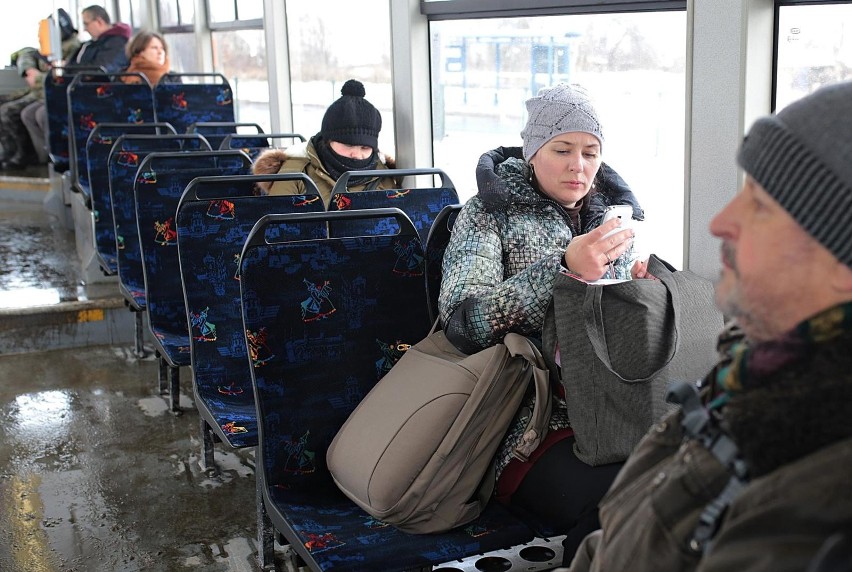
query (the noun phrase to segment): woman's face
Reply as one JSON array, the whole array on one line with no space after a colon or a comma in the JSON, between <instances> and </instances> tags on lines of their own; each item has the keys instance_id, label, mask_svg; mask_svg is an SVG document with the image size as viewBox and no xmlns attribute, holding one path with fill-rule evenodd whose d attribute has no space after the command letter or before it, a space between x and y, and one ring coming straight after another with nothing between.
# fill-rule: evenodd
<instances>
[{"instance_id":1,"label":"woman's face","mask_svg":"<svg viewBox=\"0 0 852 572\"><path fill-rule=\"evenodd\" d=\"M373 150L371 146L355 145L350 145L335 141L330 141L329 145L334 152L341 156L346 157L351 159L362 160L369 158L372 154Z\"/></svg>"},{"instance_id":2,"label":"woman's face","mask_svg":"<svg viewBox=\"0 0 852 572\"><path fill-rule=\"evenodd\" d=\"M144 59L156 65L162 66L165 62L166 55L164 46L160 39L156 37L152 37L145 48L139 54Z\"/></svg>"},{"instance_id":3,"label":"woman's face","mask_svg":"<svg viewBox=\"0 0 852 572\"><path fill-rule=\"evenodd\" d=\"M563 206L572 208L588 194L601 162L601 148L599 140L593 135L583 132L569 132L558 135L543 145L528 161L534 170L536 180L540 191Z\"/></svg>"}]
</instances>

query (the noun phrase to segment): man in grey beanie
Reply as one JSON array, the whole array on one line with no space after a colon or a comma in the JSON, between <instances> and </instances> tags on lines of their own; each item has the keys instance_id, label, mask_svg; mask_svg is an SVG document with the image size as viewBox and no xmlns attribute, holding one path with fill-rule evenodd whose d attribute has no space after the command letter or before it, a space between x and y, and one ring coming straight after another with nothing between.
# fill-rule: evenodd
<instances>
[{"instance_id":1,"label":"man in grey beanie","mask_svg":"<svg viewBox=\"0 0 852 572\"><path fill-rule=\"evenodd\" d=\"M696 385L675 379L670 387L670 399L683 407L653 428L628 459L600 506L601 530L587 536L577 553L569 571L734 570L809 571L848 570L852 557L852 498L849 468L852 464L852 166L852 82L825 87L752 125L736 156L746 175L742 190L712 220L709 230L721 240L722 269L716 287L717 304L732 320L719 339L720 363Z\"/></svg>"}]
</instances>

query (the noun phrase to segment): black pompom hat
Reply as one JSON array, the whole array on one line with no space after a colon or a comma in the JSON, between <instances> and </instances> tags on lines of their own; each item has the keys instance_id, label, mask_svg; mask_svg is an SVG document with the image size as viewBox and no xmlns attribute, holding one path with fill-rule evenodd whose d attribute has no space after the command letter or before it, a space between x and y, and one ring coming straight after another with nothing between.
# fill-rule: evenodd
<instances>
[{"instance_id":1,"label":"black pompom hat","mask_svg":"<svg viewBox=\"0 0 852 572\"><path fill-rule=\"evenodd\" d=\"M64 9L60 8L57 11L59 24L61 35L61 40L65 41L72 37L73 35L79 32L75 29L70 16Z\"/></svg>"},{"instance_id":2,"label":"black pompom hat","mask_svg":"<svg viewBox=\"0 0 852 572\"><path fill-rule=\"evenodd\" d=\"M341 91L342 96L329 106L323 118L321 126L321 134L323 139L328 142L335 141L350 145L365 145L378 150L378 135L381 129L382 121L380 113L370 102L365 99L365 89L362 83L356 80L350 79L343 84Z\"/></svg>"}]
</instances>

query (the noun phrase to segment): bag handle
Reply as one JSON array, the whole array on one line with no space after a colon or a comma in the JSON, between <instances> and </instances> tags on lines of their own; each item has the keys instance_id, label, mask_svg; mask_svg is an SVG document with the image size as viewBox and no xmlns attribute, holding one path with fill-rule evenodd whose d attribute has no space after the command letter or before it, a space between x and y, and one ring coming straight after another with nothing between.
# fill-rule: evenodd
<instances>
[{"instance_id":1,"label":"bag handle","mask_svg":"<svg viewBox=\"0 0 852 572\"><path fill-rule=\"evenodd\" d=\"M552 406L551 386L549 380L549 371L539 350L528 338L516 333L509 333L504 338L503 342L512 357L523 357L533 369L533 382L535 386L535 402L533 413L528 421L523 433L521 440L512 453L513 457L525 462L541 443L547 433Z\"/></svg>"},{"instance_id":2,"label":"bag handle","mask_svg":"<svg viewBox=\"0 0 852 572\"><path fill-rule=\"evenodd\" d=\"M614 370L610 360L606 339L603 317L602 299L603 291L606 286L599 286L592 288L586 288L583 306L583 315L589 340L597 357L611 373L623 381L630 383L644 382L657 376L672 360L677 352L680 342L680 321L681 299L679 287L674 277L674 269L654 255L649 257L648 271L662 282L671 298L672 304L674 326L673 339L669 345L669 352L663 364L655 372L644 378L629 379L624 377Z\"/></svg>"}]
</instances>

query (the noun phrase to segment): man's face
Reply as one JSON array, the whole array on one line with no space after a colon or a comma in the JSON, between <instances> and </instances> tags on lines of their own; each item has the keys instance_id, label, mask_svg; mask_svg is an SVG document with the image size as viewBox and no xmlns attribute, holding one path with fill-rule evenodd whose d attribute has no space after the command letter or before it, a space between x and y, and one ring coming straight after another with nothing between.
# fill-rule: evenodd
<instances>
[{"instance_id":1,"label":"man's face","mask_svg":"<svg viewBox=\"0 0 852 572\"><path fill-rule=\"evenodd\" d=\"M82 24L85 31L91 36L93 40L97 40L100 35L110 27L100 18L96 18L87 12L82 12Z\"/></svg>"},{"instance_id":2,"label":"man's face","mask_svg":"<svg viewBox=\"0 0 852 572\"><path fill-rule=\"evenodd\" d=\"M710 228L713 235L721 239L722 268L715 288L717 304L726 316L736 318L749 338L756 341L773 339L790 330L803 320L832 305L828 273L837 260L814 239L751 177L747 177L742 189L711 221Z\"/></svg>"}]
</instances>

